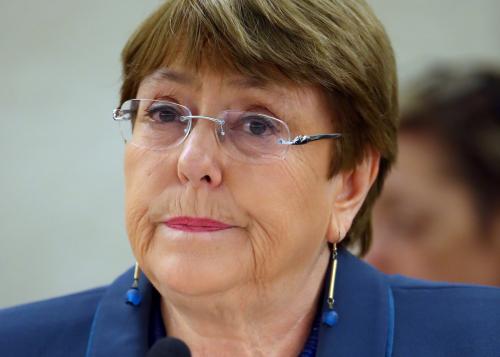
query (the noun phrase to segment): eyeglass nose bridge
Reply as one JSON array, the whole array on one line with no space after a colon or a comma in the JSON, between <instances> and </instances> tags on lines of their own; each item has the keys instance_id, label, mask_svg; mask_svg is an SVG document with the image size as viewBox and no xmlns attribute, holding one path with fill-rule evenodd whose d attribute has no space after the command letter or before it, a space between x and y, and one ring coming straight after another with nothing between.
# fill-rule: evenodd
<instances>
[{"instance_id":1,"label":"eyeglass nose bridge","mask_svg":"<svg viewBox=\"0 0 500 357\"><path fill-rule=\"evenodd\" d=\"M193 119L203 119L211 121L216 124L216 132L219 139L223 139L225 136L225 120L221 119L214 118L206 116L194 115L188 115L190 116L185 116L181 117L185 120L189 120L190 121ZM189 133L192 129L193 126L191 122L188 127L189 131L186 135L188 137Z\"/></svg>"}]
</instances>

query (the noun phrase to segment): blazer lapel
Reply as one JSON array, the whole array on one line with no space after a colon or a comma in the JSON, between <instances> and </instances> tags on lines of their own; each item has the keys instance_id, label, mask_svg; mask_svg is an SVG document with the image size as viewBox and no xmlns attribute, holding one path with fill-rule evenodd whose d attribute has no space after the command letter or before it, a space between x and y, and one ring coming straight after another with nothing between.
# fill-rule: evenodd
<instances>
[{"instance_id":1,"label":"blazer lapel","mask_svg":"<svg viewBox=\"0 0 500 357\"><path fill-rule=\"evenodd\" d=\"M152 294L153 290L151 285L143 274L139 280L139 289L142 295L142 303L138 306L127 305L125 297L127 291L130 287L133 279L133 269L130 269L111 284L106 291L99 304L95 314L88 342L86 357L107 357L111 356L130 357L144 356L148 349L148 337Z\"/></svg>"}]
</instances>

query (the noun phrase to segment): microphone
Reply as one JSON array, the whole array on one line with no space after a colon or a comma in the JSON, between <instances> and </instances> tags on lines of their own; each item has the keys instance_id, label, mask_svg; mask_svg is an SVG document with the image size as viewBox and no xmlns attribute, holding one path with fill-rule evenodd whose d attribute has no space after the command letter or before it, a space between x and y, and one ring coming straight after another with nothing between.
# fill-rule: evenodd
<instances>
[{"instance_id":1,"label":"microphone","mask_svg":"<svg viewBox=\"0 0 500 357\"><path fill-rule=\"evenodd\" d=\"M191 357L190 351L187 345L182 341L176 338L170 337L166 337L157 341L153 346L147 353L147 357Z\"/></svg>"}]
</instances>

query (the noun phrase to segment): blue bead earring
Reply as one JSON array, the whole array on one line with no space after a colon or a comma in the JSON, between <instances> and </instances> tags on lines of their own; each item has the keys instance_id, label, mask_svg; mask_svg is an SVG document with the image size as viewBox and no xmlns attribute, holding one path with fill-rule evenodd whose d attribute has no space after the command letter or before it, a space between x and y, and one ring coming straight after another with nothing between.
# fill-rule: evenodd
<instances>
[{"instance_id":1,"label":"blue bead earring","mask_svg":"<svg viewBox=\"0 0 500 357\"><path fill-rule=\"evenodd\" d=\"M126 302L134 306L139 306L142 300L142 296L139 289L138 284L139 283L140 271L139 265L136 261L134 271L133 281L132 285L126 294Z\"/></svg>"},{"instance_id":2,"label":"blue bead earring","mask_svg":"<svg viewBox=\"0 0 500 357\"><path fill-rule=\"evenodd\" d=\"M333 244L331 255L332 263L332 267L331 271L327 302L328 306L328 310L324 312L322 318L322 322L329 327L331 327L337 324L339 318L337 313L334 309L334 295L335 279L336 275L338 258L337 253L337 249L336 244Z\"/></svg>"}]
</instances>

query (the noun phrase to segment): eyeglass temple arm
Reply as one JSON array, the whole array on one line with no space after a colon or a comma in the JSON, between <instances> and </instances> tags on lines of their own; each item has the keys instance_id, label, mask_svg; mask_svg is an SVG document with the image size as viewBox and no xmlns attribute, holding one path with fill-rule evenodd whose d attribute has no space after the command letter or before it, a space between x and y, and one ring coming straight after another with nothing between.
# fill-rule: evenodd
<instances>
[{"instance_id":1,"label":"eyeglass temple arm","mask_svg":"<svg viewBox=\"0 0 500 357\"><path fill-rule=\"evenodd\" d=\"M315 141L323 139L330 139L328 138L335 139L339 138L343 135L339 133L333 133L331 134L327 134L305 135L301 135L297 136L290 141L282 141L282 144L291 145L303 145L313 141Z\"/></svg>"}]
</instances>

